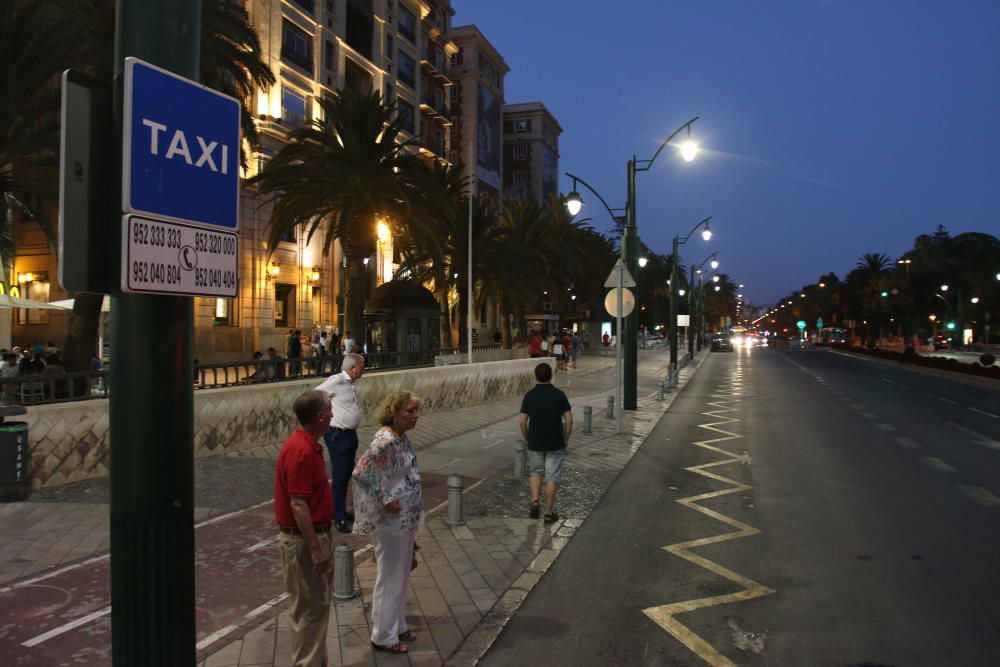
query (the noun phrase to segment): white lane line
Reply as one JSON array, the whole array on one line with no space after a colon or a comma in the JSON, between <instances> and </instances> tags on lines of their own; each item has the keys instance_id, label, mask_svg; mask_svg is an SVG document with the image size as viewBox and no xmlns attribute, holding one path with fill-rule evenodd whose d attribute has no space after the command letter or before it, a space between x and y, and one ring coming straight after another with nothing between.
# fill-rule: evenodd
<instances>
[{"instance_id":1,"label":"white lane line","mask_svg":"<svg viewBox=\"0 0 1000 667\"><path fill-rule=\"evenodd\" d=\"M446 467L452 466L454 464L462 462L464 460L461 458L456 458L441 465L431 469L431 472L434 472Z\"/></svg>"},{"instance_id":2,"label":"white lane line","mask_svg":"<svg viewBox=\"0 0 1000 667\"><path fill-rule=\"evenodd\" d=\"M243 624L264 613L278 605L289 597L289 593L282 593L244 615L240 623L229 625L208 635L196 644L196 650L201 650L211 645L237 629Z\"/></svg>"},{"instance_id":3,"label":"white lane line","mask_svg":"<svg viewBox=\"0 0 1000 667\"><path fill-rule=\"evenodd\" d=\"M851 408L856 410L861 411L865 409L865 406L855 403L851 403L850 406Z\"/></svg>"},{"instance_id":4,"label":"white lane line","mask_svg":"<svg viewBox=\"0 0 1000 667\"><path fill-rule=\"evenodd\" d=\"M890 379L884 377L880 379L884 382L892 384L897 384L896 382Z\"/></svg>"},{"instance_id":5,"label":"white lane line","mask_svg":"<svg viewBox=\"0 0 1000 667\"><path fill-rule=\"evenodd\" d=\"M985 411L972 407L968 407L969 410L980 414L994 418L1000 418L1000 415L995 414Z\"/></svg>"},{"instance_id":6,"label":"white lane line","mask_svg":"<svg viewBox=\"0 0 1000 667\"><path fill-rule=\"evenodd\" d=\"M957 470L939 458L928 457L921 459L930 467L940 472L956 473Z\"/></svg>"},{"instance_id":7,"label":"white lane line","mask_svg":"<svg viewBox=\"0 0 1000 667\"><path fill-rule=\"evenodd\" d=\"M913 387L909 385L901 383L897 383L899 387L907 389L913 389Z\"/></svg>"},{"instance_id":8,"label":"white lane line","mask_svg":"<svg viewBox=\"0 0 1000 667\"><path fill-rule=\"evenodd\" d=\"M995 450L1000 450L1000 441L997 441L990 438L973 430L950 421L949 420L946 424L965 433L974 439L970 440L974 444L982 445Z\"/></svg>"},{"instance_id":9,"label":"white lane line","mask_svg":"<svg viewBox=\"0 0 1000 667\"><path fill-rule=\"evenodd\" d=\"M921 447L917 442L910 438L904 437L896 437L896 442L905 448L911 448L915 449Z\"/></svg>"},{"instance_id":10,"label":"white lane line","mask_svg":"<svg viewBox=\"0 0 1000 667\"><path fill-rule=\"evenodd\" d=\"M876 415L872 413L868 412L861 412L861 414L864 418L869 419L876 419Z\"/></svg>"},{"instance_id":11,"label":"white lane line","mask_svg":"<svg viewBox=\"0 0 1000 667\"><path fill-rule=\"evenodd\" d=\"M278 541L278 537L274 536L261 541L246 548L241 551L244 553L252 553L263 548L270 546Z\"/></svg>"},{"instance_id":12,"label":"white lane line","mask_svg":"<svg viewBox=\"0 0 1000 667\"><path fill-rule=\"evenodd\" d=\"M26 587L73 570L78 569L108 559L111 554L103 554L41 574L37 576L0 588L0 595L10 591ZM243 509L220 515L196 524L195 529L208 525L255 510L273 503L272 499Z\"/></svg>"},{"instance_id":13,"label":"white lane line","mask_svg":"<svg viewBox=\"0 0 1000 667\"><path fill-rule=\"evenodd\" d=\"M980 505L987 507L995 507L1000 506L1000 498L988 490L982 487L976 486L959 485L960 490Z\"/></svg>"},{"instance_id":14,"label":"white lane line","mask_svg":"<svg viewBox=\"0 0 1000 667\"><path fill-rule=\"evenodd\" d=\"M91 622L97 619L109 614L111 610L110 605L108 607L79 618L71 622L58 627L41 634L22 643L22 646L29 647L33 647L48 640Z\"/></svg>"},{"instance_id":15,"label":"white lane line","mask_svg":"<svg viewBox=\"0 0 1000 667\"><path fill-rule=\"evenodd\" d=\"M944 397L938 396L937 399L950 404L956 405L960 405L959 404L958 402Z\"/></svg>"},{"instance_id":16,"label":"white lane line","mask_svg":"<svg viewBox=\"0 0 1000 667\"><path fill-rule=\"evenodd\" d=\"M889 432L897 431L896 427L891 424L883 423L879 423L875 425L881 430Z\"/></svg>"}]
</instances>

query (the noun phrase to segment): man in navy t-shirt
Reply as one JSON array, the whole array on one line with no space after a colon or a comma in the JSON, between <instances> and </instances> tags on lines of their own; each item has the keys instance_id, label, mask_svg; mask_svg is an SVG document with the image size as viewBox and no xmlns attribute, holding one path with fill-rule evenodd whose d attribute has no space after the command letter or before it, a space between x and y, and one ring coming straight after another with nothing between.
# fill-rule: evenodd
<instances>
[{"instance_id":1,"label":"man in navy t-shirt","mask_svg":"<svg viewBox=\"0 0 1000 667\"><path fill-rule=\"evenodd\" d=\"M554 508L555 495L561 476L562 465L573 426L571 407L565 393L551 384L552 368L548 363L542 363L535 367L534 373L538 384L524 396L519 417L521 435L527 444L531 472L530 481L532 496L529 517L535 519L539 518L540 510L539 502L543 476L546 483L546 505L544 521L549 524L560 519Z\"/></svg>"}]
</instances>

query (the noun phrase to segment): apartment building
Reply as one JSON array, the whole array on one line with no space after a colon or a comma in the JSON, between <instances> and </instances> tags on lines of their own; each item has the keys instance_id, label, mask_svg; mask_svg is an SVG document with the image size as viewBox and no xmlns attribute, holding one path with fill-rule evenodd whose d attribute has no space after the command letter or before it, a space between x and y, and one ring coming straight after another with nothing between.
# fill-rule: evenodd
<instances>
[{"instance_id":1,"label":"apartment building","mask_svg":"<svg viewBox=\"0 0 1000 667\"><path fill-rule=\"evenodd\" d=\"M451 94L453 125L451 129L451 162L463 164L463 175L473 183L477 195L492 200L498 207L502 199L503 187L502 121L504 94L504 78L510 70L502 56L475 25L455 26L450 33L457 48L449 72L453 84Z\"/></svg>"},{"instance_id":2,"label":"apartment building","mask_svg":"<svg viewBox=\"0 0 1000 667\"><path fill-rule=\"evenodd\" d=\"M558 193L559 157L559 138L563 130L556 119L540 101L503 105L503 188L506 195L528 201L544 202Z\"/></svg>"}]
</instances>

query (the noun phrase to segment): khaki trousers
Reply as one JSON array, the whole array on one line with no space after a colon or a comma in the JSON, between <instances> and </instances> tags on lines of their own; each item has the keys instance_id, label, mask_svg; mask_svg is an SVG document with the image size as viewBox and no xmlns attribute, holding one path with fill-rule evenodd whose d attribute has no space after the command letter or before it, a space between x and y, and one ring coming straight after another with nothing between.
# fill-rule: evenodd
<instances>
[{"instance_id":1,"label":"khaki trousers","mask_svg":"<svg viewBox=\"0 0 1000 667\"><path fill-rule=\"evenodd\" d=\"M290 603L288 613L292 647L292 666L297 667L327 667L326 639L329 617L329 604L330 580L328 576L318 577L313 572L313 563L306 540L302 536L284 533L280 533L279 545L281 555L283 576ZM333 536L328 532L318 536L321 546L330 553Z\"/></svg>"}]
</instances>

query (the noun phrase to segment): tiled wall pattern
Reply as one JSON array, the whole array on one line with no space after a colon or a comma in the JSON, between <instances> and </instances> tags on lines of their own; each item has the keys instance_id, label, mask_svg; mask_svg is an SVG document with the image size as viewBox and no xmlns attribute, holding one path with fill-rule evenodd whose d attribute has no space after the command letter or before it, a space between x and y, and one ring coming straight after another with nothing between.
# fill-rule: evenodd
<instances>
[{"instance_id":1,"label":"tiled wall pattern","mask_svg":"<svg viewBox=\"0 0 1000 667\"><path fill-rule=\"evenodd\" d=\"M195 456L212 456L271 446L281 442L296 426L290 407L296 396L317 384L314 379L270 384L196 391L194 396ZM24 420L29 424L29 475L32 488L39 488L108 475L110 467L108 400L93 400L80 403L47 405L30 408ZM423 412L433 412L509 398L522 394L534 384L533 369L538 362L535 358L394 371L366 375L358 383L358 398L366 425L372 424L374 411L381 399L394 390L405 387L423 398Z\"/></svg>"}]
</instances>

